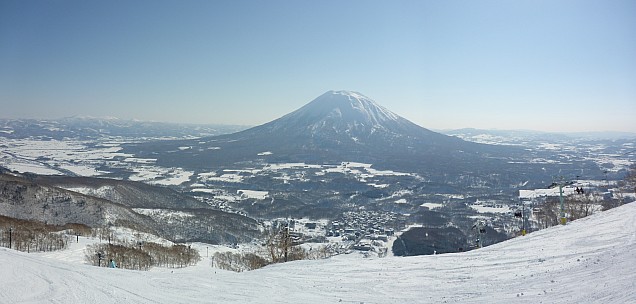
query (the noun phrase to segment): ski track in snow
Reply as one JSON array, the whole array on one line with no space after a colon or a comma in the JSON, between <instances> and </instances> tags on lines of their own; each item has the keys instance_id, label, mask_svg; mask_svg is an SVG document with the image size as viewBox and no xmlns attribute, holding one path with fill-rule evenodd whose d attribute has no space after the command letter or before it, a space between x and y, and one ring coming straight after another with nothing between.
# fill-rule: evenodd
<instances>
[{"instance_id":1,"label":"ski track in snow","mask_svg":"<svg viewBox=\"0 0 636 304\"><path fill-rule=\"evenodd\" d=\"M274 265L250 272L234 273L209 267L210 261L206 258L196 266L182 269L154 268L147 272L93 267L78 261L82 242L63 252L28 254L0 248L0 303L300 303L636 303L636 204L629 204L621 207L560 226L539 231L501 243L469 252L428 256L372 258L366 259L355 253L324 260L300 261Z\"/></svg>"}]
</instances>

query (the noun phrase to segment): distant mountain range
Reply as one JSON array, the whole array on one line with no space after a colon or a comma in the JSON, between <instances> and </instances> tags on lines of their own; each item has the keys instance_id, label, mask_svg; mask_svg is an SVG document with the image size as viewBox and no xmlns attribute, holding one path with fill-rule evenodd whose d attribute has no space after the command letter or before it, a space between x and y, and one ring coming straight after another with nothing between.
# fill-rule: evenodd
<instances>
[{"instance_id":1,"label":"distant mountain range","mask_svg":"<svg viewBox=\"0 0 636 304\"><path fill-rule=\"evenodd\" d=\"M16 139L26 138L73 139L85 140L96 139L108 136L173 139L184 138L197 138L230 134L249 129L251 126L236 125L175 123L121 119L114 117L74 116L56 119L12 119L0 118L0 137ZM364 126L379 125L392 120L399 122L404 126L404 122L420 127L391 112L359 93L343 91L331 91L315 100L333 98L331 102L314 102L277 120L279 124L285 117L303 116L309 118L319 113L328 118L319 122L327 124L344 115L342 121L372 121ZM553 140L570 140L574 139L597 140L632 139L636 138L636 133L612 131L592 132L552 132L529 130L501 130L466 128L461 129L427 130L460 138L468 141L483 142L482 137L487 136L497 137L505 141L546 139ZM329 105L336 106L334 96L347 95L359 97L360 104L351 111L342 113L337 110L333 112ZM360 124L351 126L333 124L335 130L357 131L366 128ZM368 109L381 110L375 113L371 112L364 113ZM322 126L314 125L313 130L322 129ZM274 121L264 125L273 125ZM382 122L377 120L383 116ZM355 141L359 138L352 136Z\"/></svg>"},{"instance_id":2,"label":"distant mountain range","mask_svg":"<svg viewBox=\"0 0 636 304\"><path fill-rule=\"evenodd\" d=\"M115 118L101 118L77 116L67 118L43 120L39 119L0 119L0 137L16 139L28 138L55 139L61 140L65 139L88 140L104 138L106 136L132 138L190 138L217 135L236 132L245 129L245 126L220 125L206 125L184 124L130 120L126 120Z\"/></svg>"},{"instance_id":3,"label":"distant mountain range","mask_svg":"<svg viewBox=\"0 0 636 304\"><path fill-rule=\"evenodd\" d=\"M447 130L441 130L438 132L448 135L454 136L469 141L493 144L509 144L522 143L530 141L562 141L569 142L575 140L607 140L630 139L636 139L636 133L624 132L613 132L609 131L605 132L551 132L527 130L489 130L468 128L463 129Z\"/></svg>"}]
</instances>

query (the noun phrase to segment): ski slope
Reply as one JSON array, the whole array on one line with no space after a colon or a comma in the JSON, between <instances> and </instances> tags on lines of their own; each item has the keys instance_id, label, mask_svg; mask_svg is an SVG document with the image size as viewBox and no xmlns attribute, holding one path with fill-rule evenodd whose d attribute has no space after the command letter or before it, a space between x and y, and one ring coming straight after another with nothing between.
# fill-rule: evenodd
<instances>
[{"instance_id":1,"label":"ski slope","mask_svg":"<svg viewBox=\"0 0 636 304\"><path fill-rule=\"evenodd\" d=\"M81 264L76 259L64 257L62 252L55 255L27 254L0 247L0 303L299 303L636 303L636 204L630 204L560 226L550 228L481 249L468 252L430 256L372 258L367 260L356 254L344 255L325 260L301 261L275 265L251 272L235 273L212 268L205 258L198 266L182 269L155 268L147 272L100 268ZM68 255L77 254L76 250L68 250Z\"/></svg>"}]
</instances>

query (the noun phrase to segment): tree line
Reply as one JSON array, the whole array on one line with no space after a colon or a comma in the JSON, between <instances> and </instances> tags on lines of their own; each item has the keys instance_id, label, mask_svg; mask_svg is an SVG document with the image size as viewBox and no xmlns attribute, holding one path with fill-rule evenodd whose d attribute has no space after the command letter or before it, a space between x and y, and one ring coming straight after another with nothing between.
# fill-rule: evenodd
<instances>
[{"instance_id":1,"label":"tree line","mask_svg":"<svg viewBox=\"0 0 636 304\"><path fill-rule=\"evenodd\" d=\"M4 216L0 216L0 246L5 247L24 252L43 252L59 250L67 248L70 239L70 235L87 235L90 231L90 227L80 224L69 224L62 226L50 225L35 221L17 219Z\"/></svg>"},{"instance_id":2,"label":"tree line","mask_svg":"<svg viewBox=\"0 0 636 304\"><path fill-rule=\"evenodd\" d=\"M179 244L167 246L151 242L140 242L118 239L111 228L106 227L92 228L82 224L67 224L63 226L51 225L36 221L24 220L0 216L0 246L24 252L43 252L60 250L68 248L69 242L75 242L77 237L81 236L99 238L100 242L96 244L88 245L85 250L85 261L91 265L106 267L111 259L116 263L118 268L141 270L147 270L153 266L175 268L187 267L196 264L201 258L197 250L185 245ZM101 243L103 241L108 241L108 243Z\"/></svg>"},{"instance_id":3,"label":"tree line","mask_svg":"<svg viewBox=\"0 0 636 304\"><path fill-rule=\"evenodd\" d=\"M98 243L87 246L85 250L85 261L89 264L102 267L109 267L112 260L118 268L134 270L148 270L153 266L173 268L181 268L194 265L202 259L197 250L182 244L175 244L170 246L166 246L152 242L133 242L124 241L117 244L109 243Z\"/></svg>"},{"instance_id":4,"label":"tree line","mask_svg":"<svg viewBox=\"0 0 636 304\"><path fill-rule=\"evenodd\" d=\"M218 252L213 255L212 262L212 266L218 268L238 272L253 270L264 267L271 264L288 262L289 261L326 258L337 254L340 248L332 244L326 244L315 249L305 249L294 239L290 233L286 223L282 223L278 225L273 225L264 233L265 237L265 242L263 247L255 252L234 253L229 251L225 252Z\"/></svg>"}]
</instances>

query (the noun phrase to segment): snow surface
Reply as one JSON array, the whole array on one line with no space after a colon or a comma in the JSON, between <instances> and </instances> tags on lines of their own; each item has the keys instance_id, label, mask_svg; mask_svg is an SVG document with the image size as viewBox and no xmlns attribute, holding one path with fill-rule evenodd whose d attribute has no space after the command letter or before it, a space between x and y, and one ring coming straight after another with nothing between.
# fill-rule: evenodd
<instances>
[{"instance_id":1,"label":"snow surface","mask_svg":"<svg viewBox=\"0 0 636 304\"><path fill-rule=\"evenodd\" d=\"M507 213L511 211L509 207L504 205L499 207L494 206L476 205L470 205L470 207L477 211L479 213Z\"/></svg>"},{"instance_id":2,"label":"snow surface","mask_svg":"<svg viewBox=\"0 0 636 304\"><path fill-rule=\"evenodd\" d=\"M154 166L140 165L131 169L135 174L130 176L128 180L135 181L143 181L151 184L164 185L180 185L189 181L194 174L192 171L186 171L181 168L165 168Z\"/></svg>"},{"instance_id":3,"label":"snow surface","mask_svg":"<svg viewBox=\"0 0 636 304\"><path fill-rule=\"evenodd\" d=\"M179 185L189 181L194 172L189 171L185 171L180 168L174 168L169 172L168 177L163 179L151 181L148 183L163 185Z\"/></svg>"},{"instance_id":4,"label":"snow surface","mask_svg":"<svg viewBox=\"0 0 636 304\"><path fill-rule=\"evenodd\" d=\"M430 209L439 208L443 207L444 205L440 203L432 203L428 202L420 205L422 207L426 207Z\"/></svg>"},{"instance_id":5,"label":"snow surface","mask_svg":"<svg viewBox=\"0 0 636 304\"><path fill-rule=\"evenodd\" d=\"M508 205L501 204L501 203L485 201L481 201L477 200L475 203L470 205L471 208L475 210L479 213L507 213L511 211L511 210Z\"/></svg>"},{"instance_id":6,"label":"snow surface","mask_svg":"<svg viewBox=\"0 0 636 304\"><path fill-rule=\"evenodd\" d=\"M543 189L523 190L519 190L519 197L521 198L530 199L540 197L548 197L550 196L555 197L559 196L559 187L555 187L553 188ZM575 193L575 186L566 186L562 188L564 196L571 195Z\"/></svg>"},{"instance_id":7,"label":"snow surface","mask_svg":"<svg viewBox=\"0 0 636 304\"><path fill-rule=\"evenodd\" d=\"M268 191L245 190L237 190L237 194L244 197L249 198L259 199L262 200L268 197L269 193Z\"/></svg>"},{"instance_id":8,"label":"snow surface","mask_svg":"<svg viewBox=\"0 0 636 304\"><path fill-rule=\"evenodd\" d=\"M368 128L369 132L374 132L379 129L385 129L388 123L394 122L400 125L404 120L396 114L381 106L371 99L359 93L350 91L329 91L318 97L306 105L295 111L286 115L279 119L272 122L275 127L277 123L285 123L290 122L295 123L309 119L308 124L305 123L298 125L303 128L307 128L315 135L322 133L325 129L331 129L333 121L346 122L346 127L337 129L353 135L353 131L360 128ZM358 137L352 136L351 139L357 141Z\"/></svg>"},{"instance_id":9,"label":"snow surface","mask_svg":"<svg viewBox=\"0 0 636 304\"><path fill-rule=\"evenodd\" d=\"M0 247L0 303L299 303L564 303L636 303L636 204L629 204L560 226L553 227L484 248L463 253L410 257L363 258L357 253L337 256L326 260L300 261L274 265L250 272L236 273L212 268L206 258L196 266L182 269L153 268L148 272L101 268L82 264L59 255L26 254Z\"/></svg>"},{"instance_id":10,"label":"snow surface","mask_svg":"<svg viewBox=\"0 0 636 304\"><path fill-rule=\"evenodd\" d=\"M20 172L29 172L41 175L63 175L61 172L50 168L44 165L39 163L31 162L23 161L25 162L17 162L3 163L2 165L10 170Z\"/></svg>"},{"instance_id":11,"label":"snow surface","mask_svg":"<svg viewBox=\"0 0 636 304\"><path fill-rule=\"evenodd\" d=\"M0 145L5 147L0 153L0 165L19 172L29 172L46 175L61 175L64 173L59 170L66 170L81 176L94 176L108 173L96 170L106 161L111 161L117 157L132 157L132 155L118 152L123 148L114 145L114 143L102 143L98 146L92 146L93 142L77 141L42 140L32 139L9 139L0 137Z\"/></svg>"},{"instance_id":12,"label":"snow surface","mask_svg":"<svg viewBox=\"0 0 636 304\"><path fill-rule=\"evenodd\" d=\"M70 171L79 176L95 176L102 175L109 172L100 171L95 168L84 165L76 165L64 164L59 166L61 168Z\"/></svg>"},{"instance_id":13,"label":"snow surface","mask_svg":"<svg viewBox=\"0 0 636 304\"><path fill-rule=\"evenodd\" d=\"M373 100L371 98L367 97L360 93L352 91L336 91L334 92L329 92L335 95L341 95L349 99L354 109L355 109L361 113L364 113L366 117L369 117L369 120L379 124L384 121L389 120L393 120L397 121L399 118L399 116L378 104Z\"/></svg>"},{"instance_id":14,"label":"snow surface","mask_svg":"<svg viewBox=\"0 0 636 304\"><path fill-rule=\"evenodd\" d=\"M220 176L216 176L216 173L203 173L199 174L199 179L204 182L210 182L215 181L222 182L235 183L239 183L243 181L243 177L241 175L233 173L229 173L223 174Z\"/></svg>"}]
</instances>

